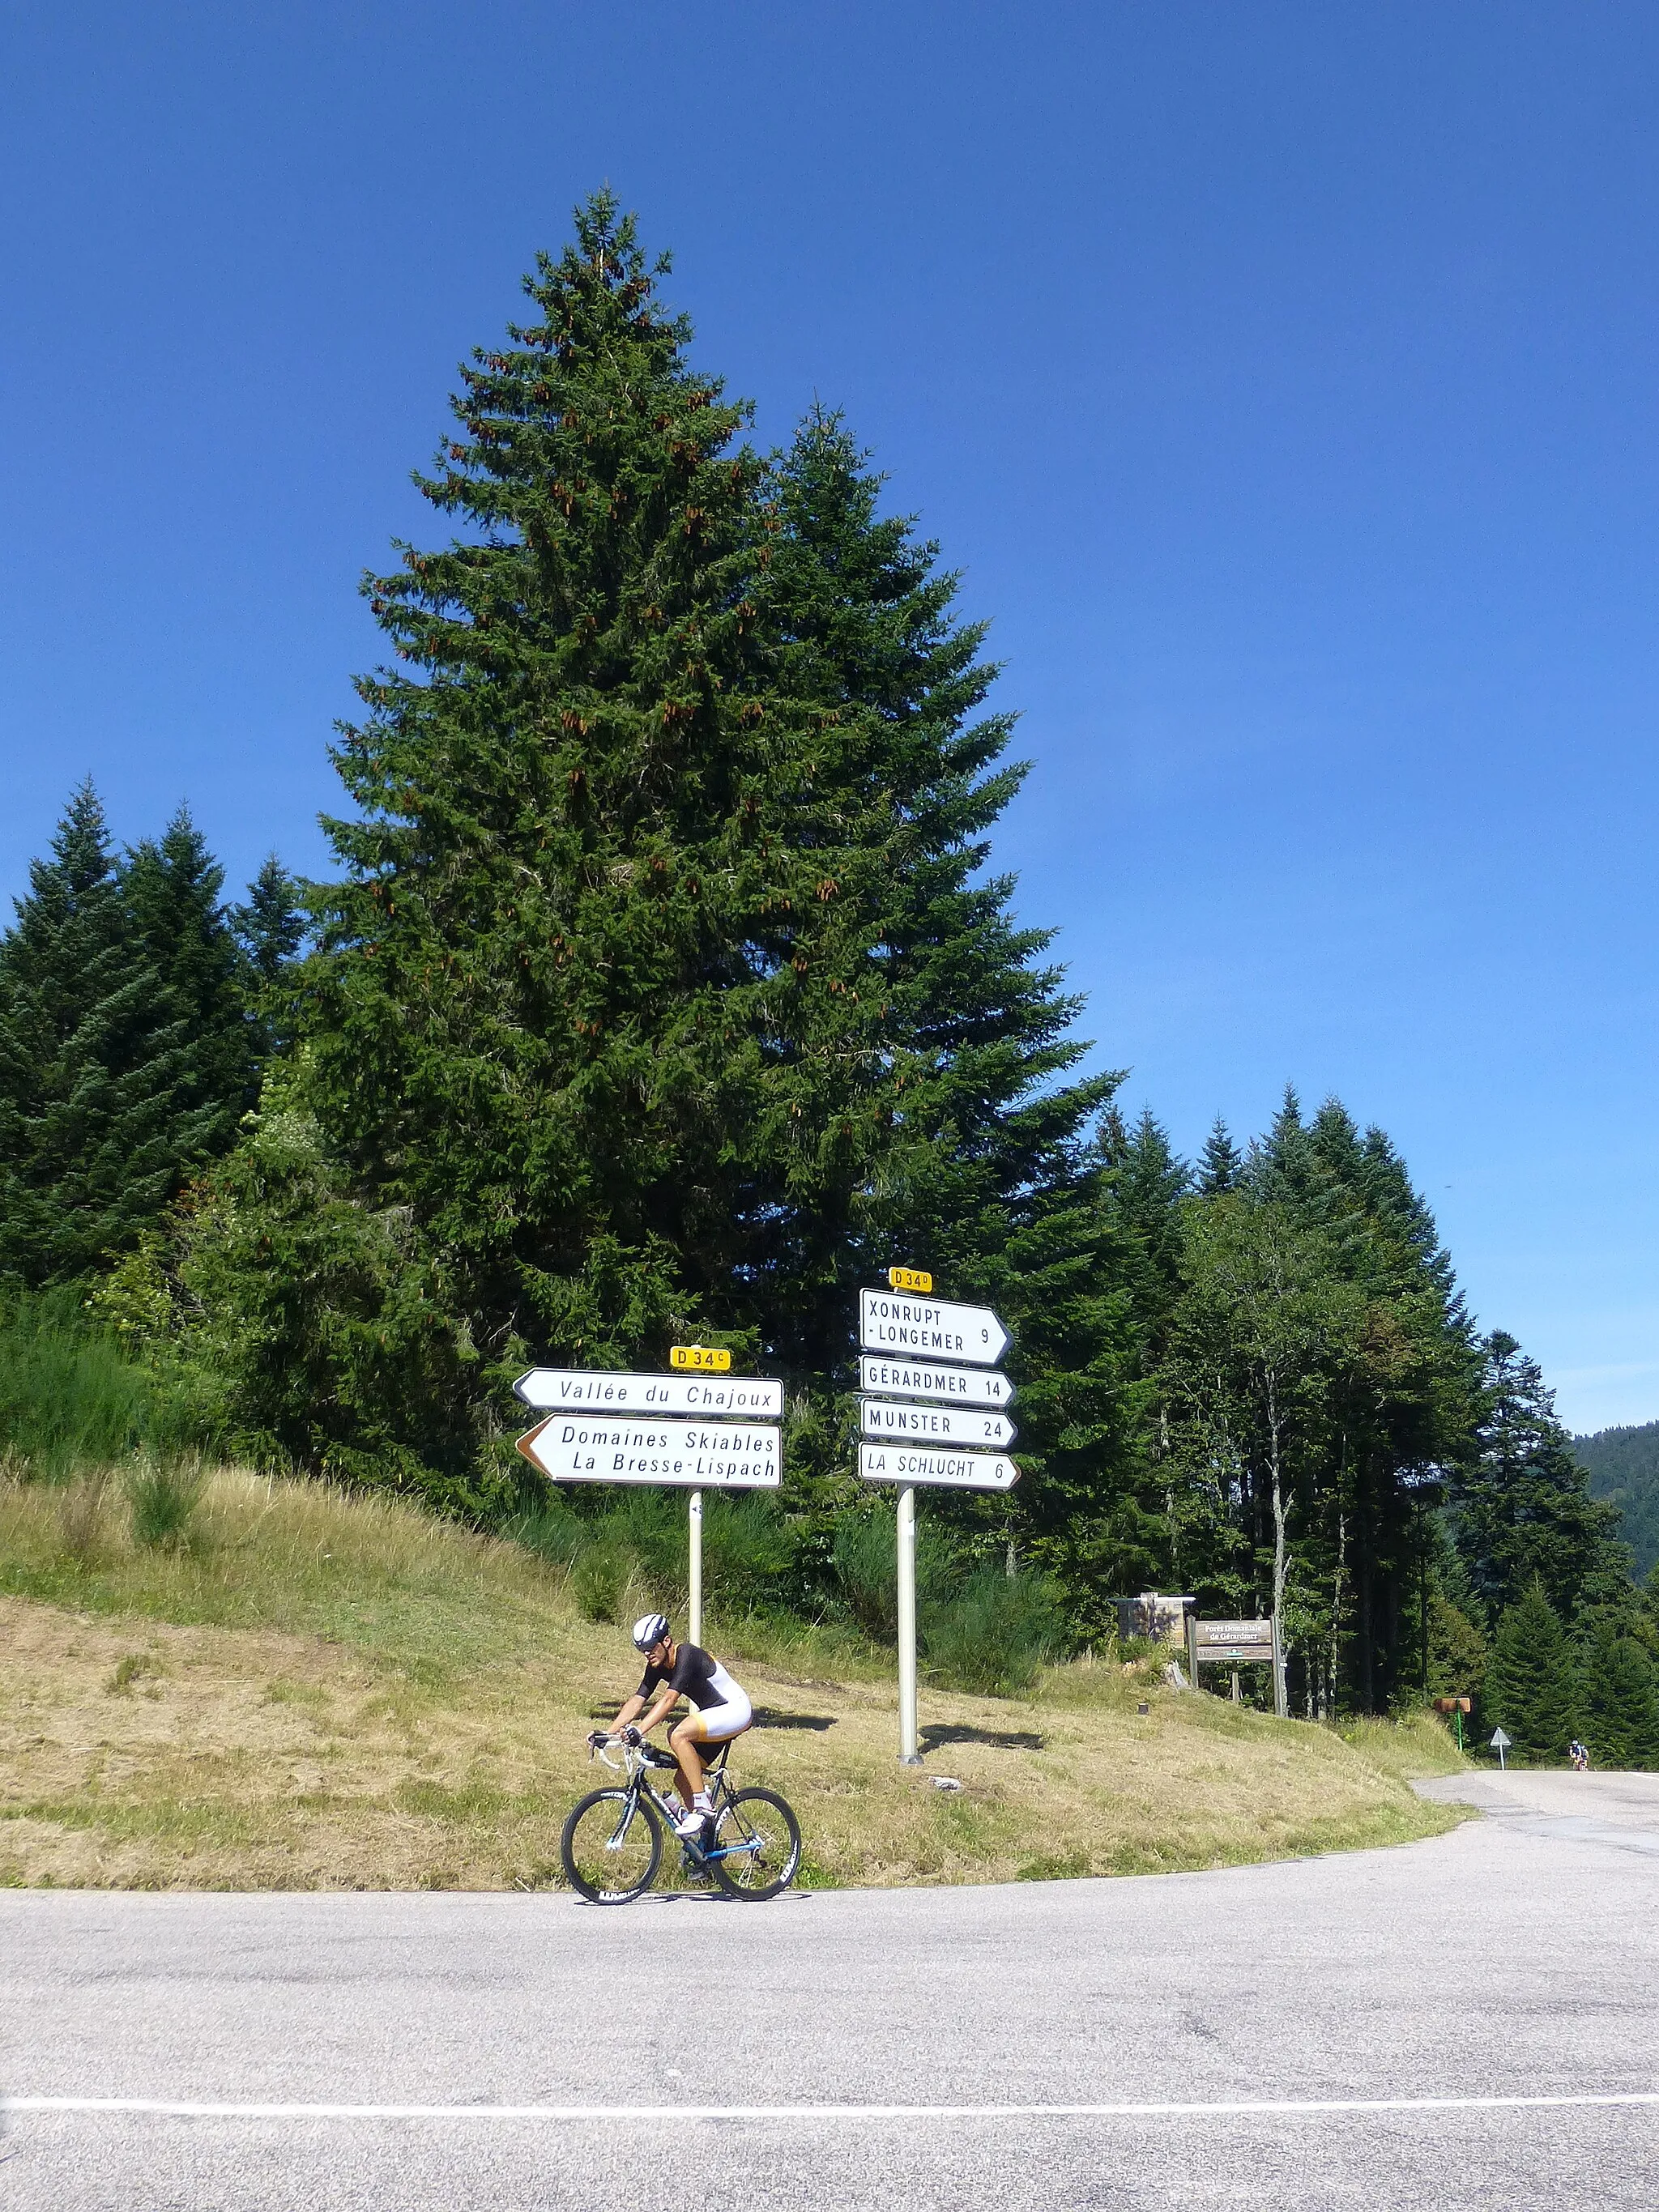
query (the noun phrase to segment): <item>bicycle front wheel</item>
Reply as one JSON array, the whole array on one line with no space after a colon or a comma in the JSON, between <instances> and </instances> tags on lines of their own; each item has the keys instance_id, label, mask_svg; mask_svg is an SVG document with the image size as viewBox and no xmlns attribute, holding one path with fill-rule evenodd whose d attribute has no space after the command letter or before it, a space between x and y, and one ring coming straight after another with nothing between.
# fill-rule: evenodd
<instances>
[{"instance_id":1,"label":"bicycle front wheel","mask_svg":"<svg viewBox=\"0 0 1659 2212\"><path fill-rule=\"evenodd\" d=\"M778 1895L794 1880L801 1856L801 1834L793 1811L780 1796L763 1788L751 1788L734 1792L721 1811L709 1865L721 1887L732 1896L761 1901Z\"/></svg>"},{"instance_id":2,"label":"bicycle front wheel","mask_svg":"<svg viewBox=\"0 0 1659 2212\"><path fill-rule=\"evenodd\" d=\"M607 1905L628 1902L648 1890L658 1872L662 1848L661 1827L654 1809L644 1797L624 1789L597 1790L580 1800L568 1816L561 1838L561 1857L566 1876L578 1893L591 1902Z\"/></svg>"}]
</instances>

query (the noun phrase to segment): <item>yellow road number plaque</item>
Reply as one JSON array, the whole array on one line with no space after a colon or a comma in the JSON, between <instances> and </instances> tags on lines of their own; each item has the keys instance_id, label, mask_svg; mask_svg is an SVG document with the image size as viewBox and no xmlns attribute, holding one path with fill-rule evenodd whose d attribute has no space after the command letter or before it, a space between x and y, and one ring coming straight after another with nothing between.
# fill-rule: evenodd
<instances>
[{"instance_id":1,"label":"yellow road number plaque","mask_svg":"<svg viewBox=\"0 0 1659 2212\"><path fill-rule=\"evenodd\" d=\"M896 1291L930 1293L933 1287L933 1279L930 1272L901 1267L891 1267L888 1272L890 1287Z\"/></svg>"},{"instance_id":2,"label":"yellow road number plaque","mask_svg":"<svg viewBox=\"0 0 1659 2212\"><path fill-rule=\"evenodd\" d=\"M720 1372L730 1371L732 1355L728 1349L681 1346L672 1347L670 1353L671 1367L675 1370Z\"/></svg>"}]
</instances>

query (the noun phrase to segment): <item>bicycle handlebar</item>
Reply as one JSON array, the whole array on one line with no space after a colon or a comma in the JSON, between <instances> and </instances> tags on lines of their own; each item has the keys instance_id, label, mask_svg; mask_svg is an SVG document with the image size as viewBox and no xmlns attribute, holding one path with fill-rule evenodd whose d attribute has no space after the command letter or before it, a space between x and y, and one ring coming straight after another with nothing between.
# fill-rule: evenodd
<instances>
[{"instance_id":1,"label":"bicycle handlebar","mask_svg":"<svg viewBox=\"0 0 1659 2212\"><path fill-rule=\"evenodd\" d=\"M604 1745L589 1742L590 1760L597 1759L612 1771L632 1776L647 1767L665 1771L672 1769L675 1762L647 1744L629 1745L618 1739L610 1739ZM623 1753L621 1762L609 1755L613 1749Z\"/></svg>"}]
</instances>

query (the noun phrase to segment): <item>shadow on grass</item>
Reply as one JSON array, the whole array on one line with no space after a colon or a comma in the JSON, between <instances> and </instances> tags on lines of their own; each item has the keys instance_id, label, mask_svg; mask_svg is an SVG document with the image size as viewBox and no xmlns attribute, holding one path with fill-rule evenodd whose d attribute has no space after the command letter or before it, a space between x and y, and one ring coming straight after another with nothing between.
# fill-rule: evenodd
<instances>
[{"instance_id":1,"label":"shadow on grass","mask_svg":"<svg viewBox=\"0 0 1659 2212\"><path fill-rule=\"evenodd\" d=\"M966 1725L938 1723L927 1726L919 1730L921 1746L924 1753L957 1744L972 1743L1008 1749L1042 1750L1047 1740L1040 1734L1028 1731L994 1731Z\"/></svg>"}]
</instances>

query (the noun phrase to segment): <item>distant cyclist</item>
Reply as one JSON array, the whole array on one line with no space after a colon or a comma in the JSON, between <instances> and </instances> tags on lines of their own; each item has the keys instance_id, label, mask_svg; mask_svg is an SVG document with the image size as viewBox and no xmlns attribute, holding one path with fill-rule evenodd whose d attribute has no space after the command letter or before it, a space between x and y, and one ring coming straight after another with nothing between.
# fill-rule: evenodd
<instances>
[{"instance_id":1,"label":"distant cyclist","mask_svg":"<svg viewBox=\"0 0 1659 2212\"><path fill-rule=\"evenodd\" d=\"M678 1788L686 1809L674 1831L683 1840L696 1840L714 1811L705 1784L702 1747L729 1741L752 1725L752 1707L745 1692L720 1662L698 1646L674 1642L666 1617L656 1613L635 1622L632 1641L647 1660L641 1687L623 1704L609 1731L594 1730L588 1740L595 1747L621 1739L636 1742L664 1720L680 1697L692 1708L671 1730L668 1741L678 1767Z\"/></svg>"},{"instance_id":2,"label":"distant cyclist","mask_svg":"<svg viewBox=\"0 0 1659 2212\"><path fill-rule=\"evenodd\" d=\"M1587 1748L1581 1741L1575 1739L1570 1746L1569 1755L1574 1769L1581 1773L1589 1770L1589 1755Z\"/></svg>"}]
</instances>

